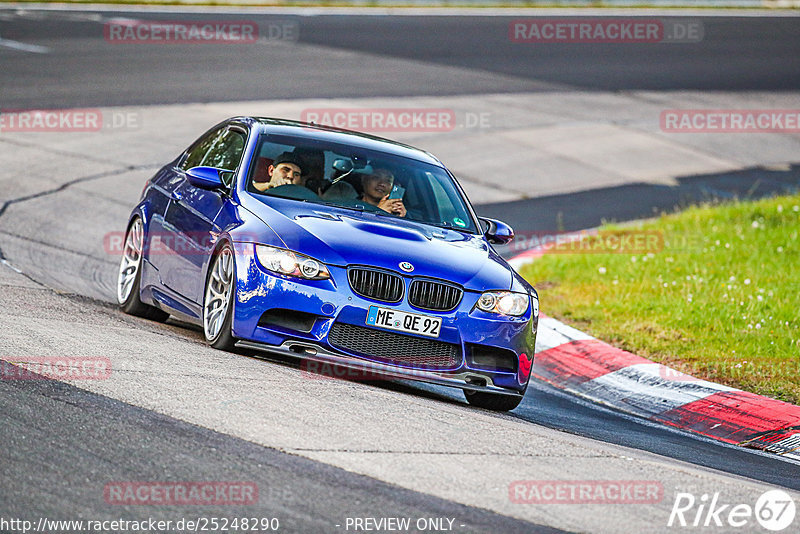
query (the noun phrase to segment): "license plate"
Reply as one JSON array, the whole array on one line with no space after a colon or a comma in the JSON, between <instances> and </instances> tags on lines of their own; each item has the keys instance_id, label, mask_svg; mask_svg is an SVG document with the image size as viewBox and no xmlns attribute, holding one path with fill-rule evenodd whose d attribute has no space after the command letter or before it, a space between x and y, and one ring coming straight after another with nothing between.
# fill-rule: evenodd
<instances>
[{"instance_id":1,"label":"license plate","mask_svg":"<svg viewBox=\"0 0 800 534\"><path fill-rule=\"evenodd\" d=\"M439 317L433 317L405 312L376 306L370 306L366 321L367 325L404 332L417 334L435 338L439 336L442 319Z\"/></svg>"}]
</instances>

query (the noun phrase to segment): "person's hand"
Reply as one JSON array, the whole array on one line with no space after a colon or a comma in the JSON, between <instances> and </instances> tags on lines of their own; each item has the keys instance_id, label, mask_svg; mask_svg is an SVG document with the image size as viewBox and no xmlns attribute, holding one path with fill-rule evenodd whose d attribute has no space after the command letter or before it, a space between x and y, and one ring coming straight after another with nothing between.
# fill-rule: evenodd
<instances>
[{"instance_id":1,"label":"person's hand","mask_svg":"<svg viewBox=\"0 0 800 534\"><path fill-rule=\"evenodd\" d=\"M279 176L277 174L273 175L269 183L268 188L272 188L277 187L283 185L293 184L291 177L287 177Z\"/></svg>"},{"instance_id":2,"label":"person's hand","mask_svg":"<svg viewBox=\"0 0 800 534\"><path fill-rule=\"evenodd\" d=\"M385 211L401 217L405 217L407 212L401 199L390 199L388 194L382 198L378 205L379 208Z\"/></svg>"}]
</instances>

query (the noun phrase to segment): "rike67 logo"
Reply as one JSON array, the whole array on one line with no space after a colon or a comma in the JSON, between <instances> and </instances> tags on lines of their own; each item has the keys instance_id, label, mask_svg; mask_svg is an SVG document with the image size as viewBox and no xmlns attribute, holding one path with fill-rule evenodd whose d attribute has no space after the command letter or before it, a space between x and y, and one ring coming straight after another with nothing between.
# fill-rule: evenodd
<instances>
[{"instance_id":1,"label":"rike67 logo","mask_svg":"<svg viewBox=\"0 0 800 534\"><path fill-rule=\"evenodd\" d=\"M784 491L776 489L765 492L756 500L755 505L726 503L721 501L719 491L712 495L704 494L698 499L692 493L678 493L667 523L667 527L722 527L727 533L731 528L754 527L756 522L765 529L774 532L783 531L793 524L796 513L796 505L791 496Z\"/></svg>"}]
</instances>

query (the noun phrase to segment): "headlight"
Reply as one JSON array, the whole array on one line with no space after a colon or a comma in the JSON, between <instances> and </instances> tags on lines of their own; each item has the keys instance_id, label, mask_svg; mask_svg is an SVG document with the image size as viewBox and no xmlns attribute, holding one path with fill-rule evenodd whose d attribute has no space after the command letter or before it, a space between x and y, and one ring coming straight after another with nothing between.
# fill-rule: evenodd
<instances>
[{"instance_id":1,"label":"headlight","mask_svg":"<svg viewBox=\"0 0 800 534\"><path fill-rule=\"evenodd\" d=\"M263 267L270 271L285 275L316 280L325 279L329 279L330 275L326 267L316 260L307 256L287 250L265 245L256 245L256 256Z\"/></svg>"},{"instance_id":2,"label":"headlight","mask_svg":"<svg viewBox=\"0 0 800 534\"><path fill-rule=\"evenodd\" d=\"M486 292L482 294L477 303L477 308L487 312L513 316L521 316L527 311L529 303L529 294L514 293L506 291L494 291L492 292Z\"/></svg>"}]
</instances>

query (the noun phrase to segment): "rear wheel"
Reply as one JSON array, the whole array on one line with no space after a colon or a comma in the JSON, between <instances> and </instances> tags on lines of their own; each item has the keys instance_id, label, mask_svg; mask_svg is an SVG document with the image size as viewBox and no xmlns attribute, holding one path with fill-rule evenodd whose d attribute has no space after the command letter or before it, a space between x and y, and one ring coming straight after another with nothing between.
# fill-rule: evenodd
<instances>
[{"instance_id":1,"label":"rear wheel","mask_svg":"<svg viewBox=\"0 0 800 534\"><path fill-rule=\"evenodd\" d=\"M168 318L169 314L159 309L144 303L140 300L140 289L144 236L144 227L141 219L137 217L130 226L126 235L124 247L119 269L117 289L117 297L120 307L125 313L162 322Z\"/></svg>"},{"instance_id":2,"label":"rear wheel","mask_svg":"<svg viewBox=\"0 0 800 534\"><path fill-rule=\"evenodd\" d=\"M464 394L467 401L470 405L494 411L509 411L515 409L521 402L523 396L514 396L490 393L464 390Z\"/></svg>"},{"instance_id":3,"label":"rear wheel","mask_svg":"<svg viewBox=\"0 0 800 534\"><path fill-rule=\"evenodd\" d=\"M206 285L203 313L203 319L205 338L212 347L223 350L233 350L236 341L232 334L233 298L235 291L235 268L233 250L227 242L215 255Z\"/></svg>"}]
</instances>

